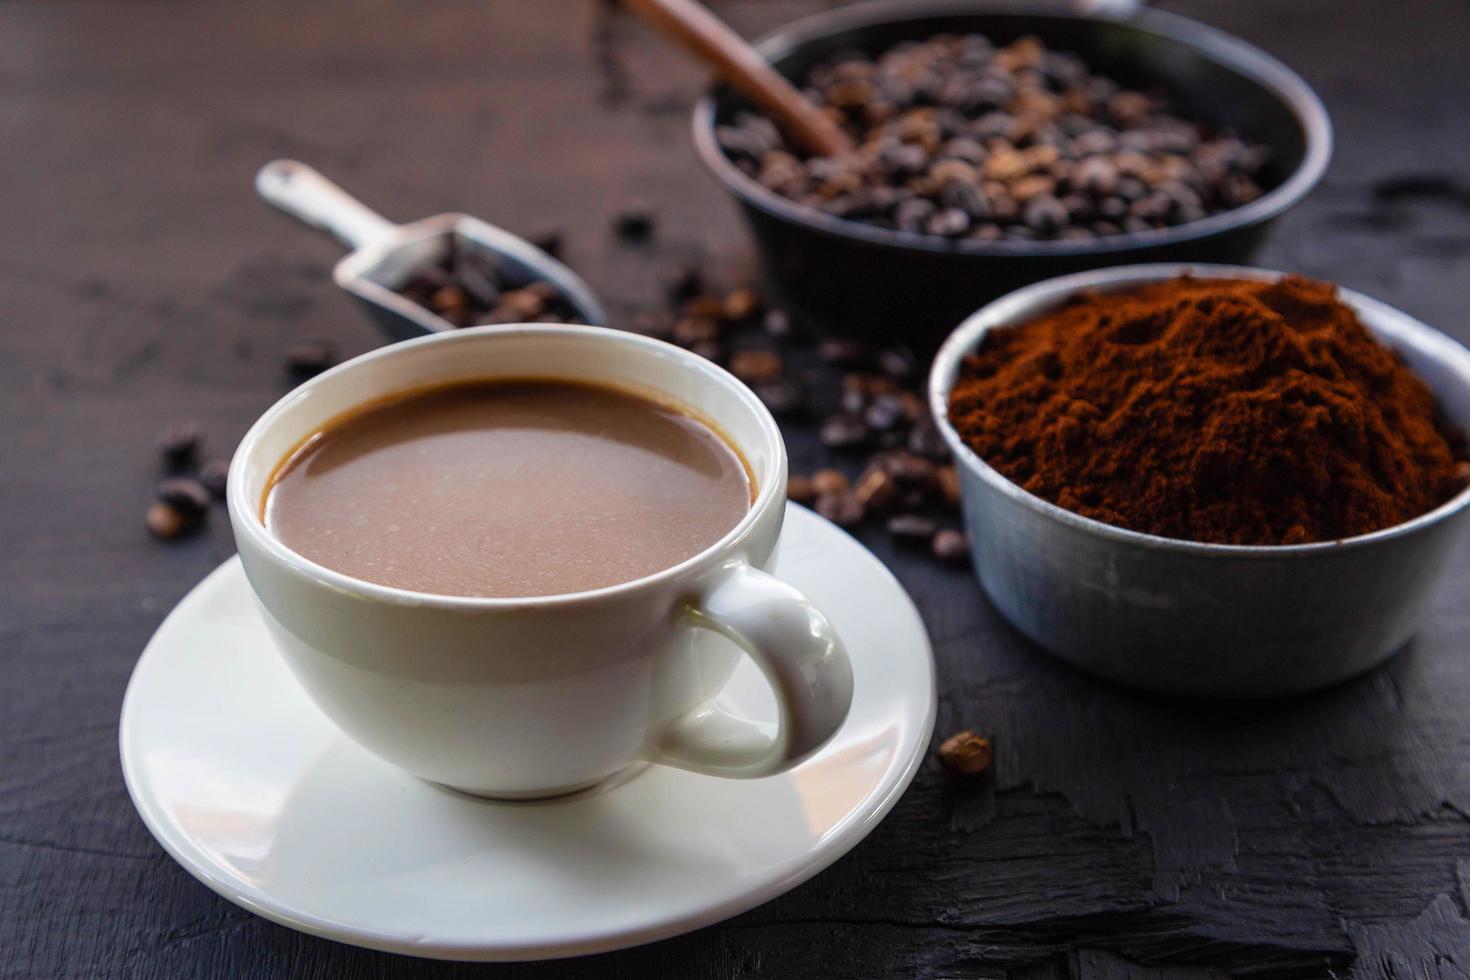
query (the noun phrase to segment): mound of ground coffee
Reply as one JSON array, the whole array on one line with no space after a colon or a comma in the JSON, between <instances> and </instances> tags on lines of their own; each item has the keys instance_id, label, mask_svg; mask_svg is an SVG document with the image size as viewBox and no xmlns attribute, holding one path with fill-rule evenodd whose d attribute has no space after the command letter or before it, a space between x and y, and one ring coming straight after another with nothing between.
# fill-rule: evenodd
<instances>
[{"instance_id":1,"label":"mound of ground coffee","mask_svg":"<svg viewBox=\"0 0 1470 980\"><path fill-rule=\"evenodd\" d=\"M1395 354L1372 337L1329 284L1292 276L1275 283L1183 278L1119 293L1085 294L1037 320L991 332L979 351L967 359L950 397L949 418L968 445L997 470L1027 490L1074 512L1133 530L1196 541L1237 544L1292 544L1345 538L1398 524L1437 507L1464 486L1466 470L1464 437L1442 417L1432 392Z\"/></svg>"}]
</instances>

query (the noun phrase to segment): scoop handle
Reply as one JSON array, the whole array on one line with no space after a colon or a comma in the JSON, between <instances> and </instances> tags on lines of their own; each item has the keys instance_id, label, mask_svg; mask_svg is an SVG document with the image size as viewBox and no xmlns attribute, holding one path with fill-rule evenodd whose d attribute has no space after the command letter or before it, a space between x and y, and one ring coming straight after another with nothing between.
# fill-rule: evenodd
<instances>
[{"instance_id":1,"label":"scoop handle","mask_svg":"<svg viewBox=\"0 0 1470 980\"><path fill-rule=\"evenodd\" d=\"M623 0L627 7L705 63L729 84L774 118L794 140L811 152L827 156L849 152L854 146L848 134L771 67L762 55L696 0Z\"/></svg>"},{"instance_id":2,"label":"scoop handle","mask_svg":"<svg viewBox=\"0 0 1470 980\"><path fill-rule=\"evenodd\" d=\"M359 249L388 238L398 227L364 205L310 166L293 160L275 160L263 166L256 176L256 188L262 198L276 207L312 226L328 232L352 249Z\"/></svg>"}]
</instances>

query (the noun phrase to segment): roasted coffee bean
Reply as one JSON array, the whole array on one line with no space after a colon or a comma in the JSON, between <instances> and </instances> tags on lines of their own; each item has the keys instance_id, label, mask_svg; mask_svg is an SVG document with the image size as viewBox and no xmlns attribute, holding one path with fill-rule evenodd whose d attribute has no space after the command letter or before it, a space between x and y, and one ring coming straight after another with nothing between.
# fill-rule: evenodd
<instances>
[{"instance_id":1,"label":"roasted coffee bean","mask_svg":"<svg viewBox=\"0 0 1470 980\"><path fill-rule=\"evenodd\" d=\"M819 438L823 445L833 448L851 448L862 445L869 439L871 434L860 417L847 413L841 413L828 417L823 423L819 432Z\"/></svg>"},{"instance_id":2,"label":"roasted coffee bean","mask_svg":"<svg viewBox=\"0 0 1470 980\"><path fill-rule=\"evenodd\" d=\"M940 492L941 499L951 510L959 510L962 503L961 485L955 465L937 467L935 474L935 482Z\"/></svg>"},{"instance_id":3,"label":"roasted coffee bean","mask_svg":"<svg viewBox=\"0 0 1470 980\"><path fill-rule=\"evenodd\" d=\"M890 509L897 499L900 491L897 482L884 466L878 463L871 463L859 476L853 485L853 494L869 514L883 513Z\"/></svg>"},{"instance_id":4,"label":"roasted coffee bean","mask_svg":"<svg viewBox=\"0 0 1470 980\"><path fill-rule=\"evenodd\" d=\"M936 468L932 462L908 451L899 451L891 454L885 459L885 466L898 482L910 486L926 486L934 482Z\"/></svg>"},{"instance_id":5,"label":"roasted coffee bean","mask_svg":"<svg viewBox=\"0 0 1470 980\"><path fill-rule=\"evenodd\" d=\"M438 292L455 291L460 292L460 302L455 306L466 306L471 299L483 307L493 307L500 301L501 285L496 271L491 263L475 252L461 250L455 258L452 273L456 286L445 286Z\"/></svg>"},{"instance_id":6,"label":"roasted coffee bean","mask_svg":"<svg viewBox=\"0 0 1470 980\"><path fill-rule=\"evenodd\" d=\"M844 493L850 488L850 482L846 474L839 470L832 468L827 468L817 471L811 478L815 492L819 495L831 495Z\"/></svg>"},{"instance_id":7,"label":"roasted coffee bean","mask_svg":"<svg viewBox=\"0 0 1470 980\"><path fill-rule=\"evenodd\" d=\"M767 380L780 375L783 369L782 359L776 352L764 350L741 350L733 353L729 359L728 370L738 378L747 383Z\"/></svg>"},{"instance_id":8,"label":"roasted coffee bean","mask_svg":"<svg viewBox=\"0 0 1470 980\"><path fill-rule=\"evenodd\" d=\"M863 414L863 421L870 430L877 432L887 432L904 421L906 413L903 400L897 394L885 394L877 397L868 405Z\"/></svg>"},{"instance_id":9,"label":"roasted coffee bean","mask_svg":"<svg viewBox=\"0 0 1470 980\"><path fill-rule=\"evenodd\" d=\"M692 348L696 344L714 341L720 336L721 331L717 321L705 317L687 316L675 322L671 334L672 340L681 346Z\"/></svg>"},{"instance_id":10,"label":"roasted coffee bean","mask_svg":"<svg viewBox=\"0 0 1470 980\"><path fill-rule=\"evenodd\" d=\"M789 151L780 132L767 120L745 111L715 131L725 153L772 191L842 218L934 237L980 241L1074 240L1130 232L1112 199L1131 205L1172 182L1194 189L1199 200L1167 194L1173 204L1155 217L1140 217L1150 227L1166 227L1239 206L1264 193L1257 182L1269 153L1234 136L1176 116L1168 104L1097 74L1075 55L1051 51L1034 38L1023 37L1000 48L974 34L905 41L873 57L850 52L810 68L803 83L807 95L858 138L858 151L840 158L808 157Z\"/></svg>"},{"instance_id":11,"label":"roasted coffee bean","mask_svg":"<svg viewBox=\"0 0 1470 980\"><path fill-rule=\"evenodd\" d=\"M720 364L724 361L726 353L724 345L718 339L709 339L697 342L689 347L690 352L714 363Z\"/></svg>"},{"instance_id":12,"label":"roasted coffee bean","mask_svg":"<svg viewBox=\"0 0 1470 980\"><path fill-rule=\"evenodd\" d=\"M936 522L930 518L915 514L899 514L889 519L886 526L888 533L898 542L919 546L928 546L937 531Z\"/></svg>"},{"instance_id":13,"label":"roasted coffee bean","mask_svg":"<svg viewBox=\"0 0 1470 980\"><path fill-rule=\"evenodd\" d=\"M159 502L166 504L186 517L198 517L208 510L211 502L211 493L199 480L185 477L164 479L157 486L155 494Z\"/></svg>"},{"instance_id":14,"label":"roasted coffee bean","mask_svg":"<svg viewBox=\"0 0 1470 980\"><path fill-rule=\"evenodd\" d=\"M940 431L932 418L925 416L920 418L909 432L907 446L910 452L933 461L944 462L950 458L950 451Z\"/></svg>"},{"instance_id":15,"label":"roasted coffee bean","mask_svg":"<svg viewBox=\"0 0 1470 980\"><path fill-rule=\"evenodd\" d=\"M229 460L217 459L207 463L200 469L198 479L214 499L223 500L226 494L229 466Z\"/></svg>"},{"instance_id":16,"label":"roasted coffee bean","mask_svg":"<svg viewBox=\"0 0 1470 980\"><path fill-rule=\"evenodd\" d=\"M817 493L812 478L800 475L792 475L788 477L787 494L788 499L801 504L809 504L816 499Z\"/></svg>"},{"instance_id":17,"label":"roasted coffee bean","mask_svg":"<svg viewBox=\"0 0 1470 980\"><path fill-rule=\"evenodd\" d=\"M782 377L773 377L759 381L752 386L757 396L772 414L781 417L793 415L801 411L805 404L806 395L804 387L793 379Z\"/></svg>"},{"instance_id":18,"label":"roasted coffee bean","mask_svg":"<svg viewBox=\"0 0 1470 980\"><path fill-rule=\"evenodd\" d=\"M629 242L643 242L653 235L656 224L656 218L651 208L643 202L629 202L614 216L614 230L618 237Z\"/></svg>"},{"instance_id":19,"label":"roasted coffee bean","mask_svg":"<svg viewBox=\"0 0 1470 980\"><path fill-rule=\"evenodd\" d=\"M972 731L966 730L946 738L937 749L937 756L943 768L954 776L969 777L977 776L989 769L993 761L993 748L989 739L982 737Z\"/></svg>"},{"instance_id":20,"label":"roasted coffee bean","mask_svg":"<svg viewBox=\"0 0 1470 980\"><path fill-rule=\"evenodd\" d=\"M200 423L187 420L173 423L160 433L158 439L158 449L165 462L174 466L186 465L194 460L204 437L204 429Z\"/></svg>"},{"instance_id":21,"label":"roasted coffee bean","mask_svg":"<svg viewBox=\"0 0 1470 980\"><path fill-rule=\"evenodd\" d=\"M145 515L145 525L154 536L166 540L178 537L190 530L197 522L189 520L179 511L167 504L159 502L150 506Z\"/></svg>"},{"instance_id":22,"label":"roasted coffee bean","mask_svg":"<svg viewBox=\"0 0 1470 980\"><path fill-rule=\"evenodd\" d=\"M704 289L703 275L697 264L685 264L678 268L665 284L665 291L670 300L677 303L689 300L701 294Z\"/></svg>"},{"instance_id":23,"label":"roasted coffee bean","mask_svg":"<svg viewBox=\"0 0 1470 980\"><path fill-rule=\"evenodd\" d=\"M542 228L532 233L528 238L531 244L554 258L560 259L562 255L564 244L563 232L558 228Z\"/></svg>"},{"instance_id":24,"label":"roasted coffee bean","mask_svg":"<svg viewBox=\"0 0 1470 980\"><path fill-rule=\"evenodd\" d=\"M931 543L931 552L938 559L945 562L955 564L963 564L969 560L969 541L963 532L952 529L945 529L937 532L934 536Z\"/></svg>"},{"instance_id":25,"label":"roasted coffee bean","mask_svg":"<svg viewBox=\"0 0 1470 980\"><path fill-rule=\"evenodd\" d=\"M646 336L664 340L672 340L674 322L671 316L662 312L645 311L637 314L633 320L632 325L633 331Z\"/></svg>"},{"instance_id":26,"label":"roasted coffee bean","mask_svg":"<svg viewBox=\"0 0 1470 980\"><path fill-rule=\"evenodd\" d=\"M886 374L895 380L900 382L908 380L913 376L917 368L917 361L912 351L908 347L899 346L884 349L878 356L878 366Z\"/></svg>"},{"instance_id":27,"label":"roasted coffee bean","mask_svg":"<svg viewBox=\"0 0 1470 980\"><path fill-rule=\"evenodd\" d=\"M297 379L306 379L324 371L336 364L336 355L334 345L325 339L308 338L293 343L287 347L284 353L284 362L288 374Z\"/></svg>"},{"instance_id":28,"label":"roasted coffee bean","mask_svg":"<svg viewBox=\"0 0 1470 980\"><path fill-rule=\"evenodd\" d=\"M791 316L784 310L774 308L767 311L763 319L763 329L768 336L777 340L784 340L790 338L793 333L793 326Z\"/></svg>"},{"instance_id":29,"label":"roasted coffee bean","mask_svg":"<svg viewBox=\"0 0 1470 980\"><path fill-rule=\"evenodd\" d=\"M709 293L701 293L690 298L682 305L681 309L683 316L720 321L724 318L725 307L723 298Z\"/></svg>"},{"instance_id":30,"label":"roasted coffee bean","mask_svg":"<svg viewBox=\"0 0 1470 980\"><path fill-rule=\"evenodd\" d=\"M747 288L733 290L724 299L722 314L724 319L735 322L740 322L753 318L760 310L761 304L759 296L754 290Z\"/></svg>"},{"instance_id":31,"label":"roasted coffee bean","mask_svg":"<svg viewBox=\"0 0 1470 980\"><path fill-rule=\"evenodd\" d=\"M861 523L865 515L863 505L850 493L822 495L818 497L815 506L816 512L839 527L852 528Z\"/></svg>"},{"instance_id":32,"label":"roasted coffee bean","mask_svg":"<svg viewBox=\"0 0 1470 980\"><path fill-rule=\"evenodd\" d=\"M871 349L864 342L846 338L830 337L821 341L818 348L818 355L824 361L839 367L856 366L866 363L871 355Z\"/></svg>"}]
</instances>

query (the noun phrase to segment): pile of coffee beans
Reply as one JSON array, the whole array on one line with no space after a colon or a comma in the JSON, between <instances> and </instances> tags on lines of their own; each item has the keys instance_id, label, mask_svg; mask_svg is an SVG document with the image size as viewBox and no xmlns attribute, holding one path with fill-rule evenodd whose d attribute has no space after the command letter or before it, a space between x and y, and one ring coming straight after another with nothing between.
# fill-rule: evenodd
<instances>
[{"instance_id":1,"label":"pile of coffee beans","mask_svg":"<svg viewBox=\"0 0 1470 980\"><path fill-rule=\"evenodd\" d=\"M721 364L746 383L779 419L807 419L818 426L819 441L833 454L861 464L856 479L835 466L789 477L788 496L846 529L881 521L895 542L924 549L945 562L961 564L969 560L966 536L954 526L959 504L959 482L947 448L918 389L923 372L914 354L904 346L879 348L857 340L835 337L814 340L786 311L771 306L750 286L717 293L706 286L696 266L676 268L668 277L666 309L641 314L632 326L636 331L670 341Z\"/></svg>"},{"instance_id":2,"label":"pile of coffee beans","mask_svg":"<svg viewBox=\"0 0 1470 980\"><path fill-rule=\"evenodd\" d=\"M508 283L499 268L495 257L457 239L451 239L452 245L439 262L414 275L398 290L400 294L443 318L456 327L527 322L556 323L582 323L580 315L560 290L551 282L539 281L513 286Z\"/></svg>"},{"instance_id":3,"label":"pile of coffee beans","mask_svg":"<svg viewBox=\"0 0 1470 980\"><path fill-rule=\"evenodd\" d=\"M1264 193L1259 181L1268 151L1174 114L1166 98L1127 88L1093 71L1074 54L1050 50L1032 36L998 48L981 35L938 35L926 41L900 43L874 58L855 51L811 69L804 92L856 137L856 151L837 157L803 157L768 119L745 111L716 131L720 146L743 171L776 193L835 216L895 230L958 241L1078 241L1176 226L1247 204Z\"/></svg>"},{"instance_id":4,"label":"pile of coffee beans","mask_svg":"<svg viewBox=\"0 0 1470 980\"><path fill-rule=\"evenodd\" d=\"M159 456L170 475L160 481L155 488L155 501L145 513L145 526L155 537L168 540L184 537L203 526L212 502L224 500L229 467L228 460L215 459L198 466L199 452L204 440L204 429L198 422L186 420L172 424L160 433L158 440Z\"/></svg>"}]
</instances>

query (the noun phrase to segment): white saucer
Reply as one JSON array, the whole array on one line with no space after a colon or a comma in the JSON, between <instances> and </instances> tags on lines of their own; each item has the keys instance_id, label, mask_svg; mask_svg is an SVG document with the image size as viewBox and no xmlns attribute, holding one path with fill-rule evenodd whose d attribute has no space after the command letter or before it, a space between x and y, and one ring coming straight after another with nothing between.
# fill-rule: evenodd
<instances>
[{"instance_id":1,"label":"white saucer","mask_svg":"<svg viewBox=\"0 0 1470 980\"><path fill-rule=\"evenodd\" d=\"M265 632L237 558L225 563L185 597L159 628L136 666L121 710L120 745L125 780L135 805L152 834L191 874L231 901L286 926L343 942L412 955L471 960L525 960L587 954L658 940L725 919L782 894L831 864L871 832L908 786L927 748L935 717L934 673L929 642L914 605L884 566L851 537L804 508L789 505L776 571L823 607L847 643L856 680L852 711L840 734L816 756L786 775L747 781L713 778L659 766L633 771L587 793L544 803L506 804L471 799L420 781L382 762L339 733L298 688ZM718 700L739 714L774 720L774 705L755 667L747 657Z\"/></svg>"}]
</instances>

